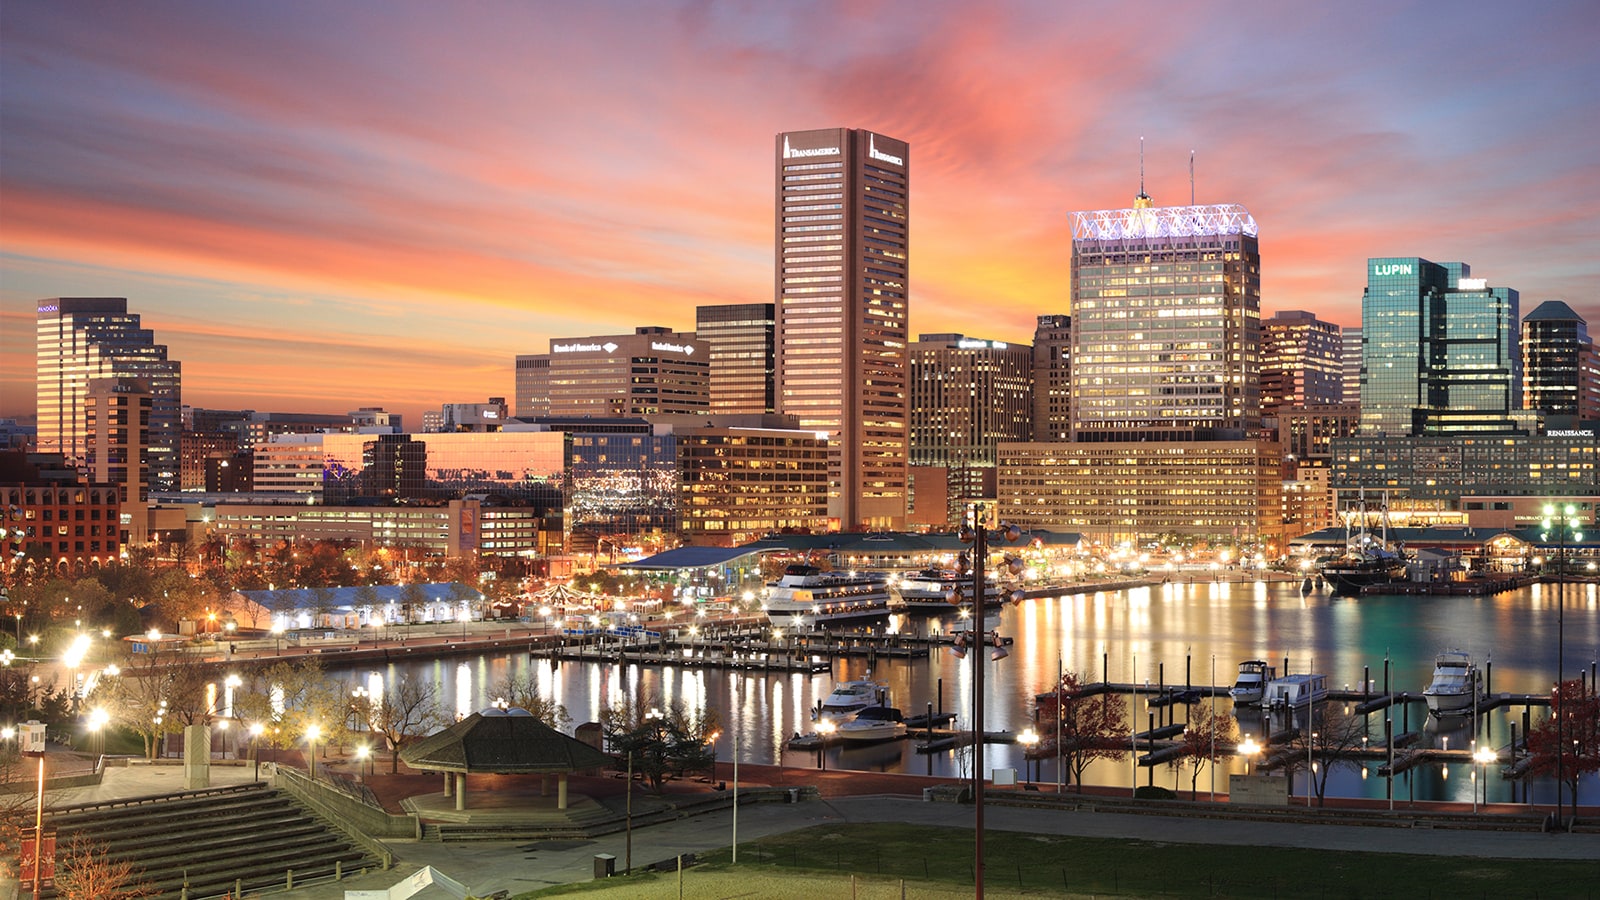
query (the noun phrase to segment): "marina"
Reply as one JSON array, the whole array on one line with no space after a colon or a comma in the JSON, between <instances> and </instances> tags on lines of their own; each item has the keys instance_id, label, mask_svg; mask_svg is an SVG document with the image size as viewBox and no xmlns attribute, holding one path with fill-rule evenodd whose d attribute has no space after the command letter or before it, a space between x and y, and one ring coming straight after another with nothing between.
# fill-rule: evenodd
<instances>
[{"instance_id":1,"label":"marina","mask_svg":"<svg viewBox=\"0 0 1600 900\"><path fill-rule=\"evenodd\" d=\"M1555 585L1533 585L1491 598L1435 596L1333 597L1323 589L1302 596L1296 580L1265 582L1190 581L1181 573L1167 583L1028 600L1003 607L999 630L1011 640L1009 658L995 662L988 651L957 660L949 651L948 619L929 621L923 633L896 633L893 618L863 630L839 628L803 635L747 621L702 625L692 637L685 622L648 624L658 637L547 636L509 648L427 660L392 659L376 669L387 678L405 673L441 683L441 694L466 711L487 705L498 682L511 675L530 679L566 707L574 723L596 720L601 707L634 695L714 710L724 731L716 752L726 760L733 750L728 731L738 729L741 761L815 767L818 747L790 742L811 731L811 711L842 681L870 679L887 685L893 706L920 713L927 706L954 719L936 724L934 735L908 718L908 739L856 746L830 740L821 744L828 768L959 776L972 767L970 718L973 656L987 666L985 731L1014 737L1032 725L1034 697L1051 689L1059 671L1078 672L1085 690L1120 694L1140 734L1181 725L1192 702L1214 704L1257 740L1296 728L1295 715L1235 705L1227 694L1240 661L1260 659L1279 671L1326 673L1329 703L1368 719L1376 742L1390 719L1396 735L1417 734L1417 749L1449 750L1397 773L1395 790L1404 798L1466 798L1472 768L1453 755L1476 740L1504 749L1548 701L1556 639ZM1463 646L1485 660L1478 713L1441 721L1428 715L1423 700L1439 647ZM1593 584L1569 586L1565 622L1567 677L1591 679L1600 644L1600 599ZM1328 789L1332 796L1386 796L1376 757L1361 771L1333 772ZM1130 770L1166 775L1162 765L1140 767L1128 758L1093 763L1084 775L1089 784L1130 784ZM986 744L984 768L1023 768L1024 747L1014 743ZM804 663L795 670L721 665L757 651ZM1528 794L1485 769L1490 796L1503 800ZM1027 760L1045 782L1059 778L1053 757ZM1216 779L1244 772L1245 760L1234 756L1217 767ZM1554 792L1548 782L1533 782L1530 798L1550 803ZM348 677L364 681L373 664L353 661ZM1596 787L1584 782L1586 803Z\"/></svg>"}]
</instances>

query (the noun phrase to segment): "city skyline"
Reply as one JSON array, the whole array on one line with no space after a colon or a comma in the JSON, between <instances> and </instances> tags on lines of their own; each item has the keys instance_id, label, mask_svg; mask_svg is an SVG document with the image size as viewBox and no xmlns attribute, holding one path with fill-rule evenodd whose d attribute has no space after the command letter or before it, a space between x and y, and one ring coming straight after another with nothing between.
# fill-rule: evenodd
<instances>
[{"instance_id":1,"label":"city skyline","mask_svg":"<svg viewBox=\"0 0 1600 900\"><path fill-rule=\"evenodd\" d=\"M1085 23L1048 7L860 9L613 6L462 11L412 4L380 17L352 9L286 5L146 9L11 5L4 10L0 164L0 415L32 417L35 302L54 296L124 296L184 367L187 404L335 412L376 404L404 413L513 393L513 360L564 334L625 333L642 324L692 329L696 306L771 298L771 148L775 134L843 125L903 138L918 154L910 334L951 332L1027 344L1038 316L1066 312L1072 211L1129 206L1139 187L1139 137L1145 137L1145 187L1161 207L1189 202L1189 151L1196 150L1195 200L1245 204L1261 224L1263 314L1303 308L1344 326L1357 325L1367 258L1398 256L1471 260L1478 274L1522 291L1525 310L1555 298L1594 321L1600 130L1584 86L1596 82L1595 23L1581 4L1546 5L1533 13L1427 4L1407 8L1262 8L1245 17L1200 3L1154 20L1130 8ZM1424 32L1438 52L1424 52L1410 37Z\"/></svg>"}]
</instances>

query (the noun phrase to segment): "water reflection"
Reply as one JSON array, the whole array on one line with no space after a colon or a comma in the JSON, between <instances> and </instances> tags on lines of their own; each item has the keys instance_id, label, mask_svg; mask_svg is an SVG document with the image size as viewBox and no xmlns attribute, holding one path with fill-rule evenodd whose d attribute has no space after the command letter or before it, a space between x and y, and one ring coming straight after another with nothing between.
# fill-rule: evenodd
<instances>
[{"instance_id":1,"label":"water reflection","mask_svg":"<svg viewBox=\"0 0 1600 900\"><path fill-rule=\"evenodd\" d=\"M1438 650L1458 646L1489 665L1493 692L1546 693L1556 677L1556 591L1541 585L1493 597L1399 597L1333 598L1317 592L1302 597L1295 584L1227 584L1204 581L1027 601L1004 609L999 631L1016 639L1008 659L991 663L987 653L970 652L964 661L939 648L904 659L879 658L873 669L860 657L837 660L828 674L768 673L638 665L555 663L519 653L473 657L469 661L399 661L379 673L391 684L402 674L437 683L459 714L488 707L495 684L508 676L531 680L541 695L565 705L574 723L596 721L602 708L631 696L719 709L724 734L737 727L743 761L815 766L815 753L785 751L789 736L810 729L809 712L837 680L871 678L888 684L891 702L912 716L931 706L957 714L963 727L971 720L973 658L989 666L985 683L986 728L1016 733L1032 724L1032 697L1052 686L1059 668L1082 674L1083 680L1178 685L1232 682L1238 661L1260 657L1284 672L1320 671L1337 687L1359 689L1365 677L1376 695L1389 689L1421 695ZM1600 651L1600 591L1594 585L1568 585L1565 614L1567 677L1590 672ZM972 765L966 754L941 753L922 758L907 741L875 748L869 757L831 749L829 766L957 775ZM1394 780L1399 799L1470 798L1470 765L1425 766ZM1427 745L1466 749L1471 741L1470 718L1430 724L1420 701L1392 711L1396 732L1420 731ZM1154 773L1136 770L1127 760L1091 764L1087 780L1101 784L1187 783L1187 775L1160 765ZM1330 775L1330 794L1383 798L1388 779L1343 769ZM1480 738L1504 747L1513 723L1522 731L1522 708L1501 708L1480 717ZM1022 768L1021 747L1001 744L985 748L985 766ZM1240 715L1241 732L1265 735L1258 710ZM1490 797L1506 800L1511 790L1488 773ZM1043 760L1039 778L1049 785L1059 778L1053 760ZM1375 737L1383 735L1384 713L1369 717ZM1244 761L1234 759L1215 776L1244 771ZM1594 779L1585 782L1586 802L1600 801ZM1132 710L1136 728L1147 726L1148 710ZM913 620L912 624L941 631L951 623ZM353 686L369 676L363 670L344 673ZM726 760L734 742L720 741L716 752Z\"/></svg>"}]
</instances>

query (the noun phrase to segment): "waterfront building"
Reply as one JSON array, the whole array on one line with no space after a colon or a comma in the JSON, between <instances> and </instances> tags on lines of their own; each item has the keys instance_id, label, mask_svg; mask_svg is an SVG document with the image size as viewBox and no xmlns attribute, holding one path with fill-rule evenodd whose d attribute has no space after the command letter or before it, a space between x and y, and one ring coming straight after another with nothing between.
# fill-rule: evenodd
<instances>
[{"instance_id":1,"label":"waterfront building","mask_svg":"<svg viewBox=\"0 0 1600 900\"><path fill-rule=\"evenodd\" d=\"M1050 314L1038 317L1032 345L1033 365L1033 386L1032 441L1065 441L1071 438L1071 364L1072 340L1071 315Z\"/></svg>"},{"instance_id":2,"label":"waterfront building","mask_svg":"<svg viewBox=\"0 0 1600 900\"><path fill-rule=\"evenodd\" d=\"M1029 346L969 338L960 334L923 334L910 347L910 465L914 467L940 467L949 470L946 523L960 523L968 503L993 496L998 443L1028 441L1032 432L1033 392L1032 388L1033 352Z\"/></svg>"},{"instance_id":3,"label":"waterfront building","mask_svg":"<svg viewBox=\"0 0 1600 900\"><path fill-rule=\"evenodd\" d=\"M1356 434L1359 428L1360 408L1353 403L1304 407L1280 408L1274 417L1277 441L1282 445L1287 465L1287 474L1292 477L1296 470L1307 467L1325 467L1331 465L1334 440Z\"/></svg>"},{"instance_id":4,"label":"waterfront building","mask_svg":"<svg viewBox=\"0 0 1600 900\"><path fill-rule=\"evenodd\" d=\"M1068 529L1105 543L1135 542L1159 535L1185 535L1208 539L1229 539L1282 549L1281 450L1274 442L1248 441L1105 441L1000 444L998 479L999 515L1005 520L1029 529Z\"/></svg>"},{"instance_id":5,"label":"waterfront building","mask_svg":"<svg viewBox=\"0 0 1600 900\"><path fill-rule=\"evenodd\" d=\"M709 359L710 413L765 414L776 412L776 330L775 307L773 303L747 303L698 306L696 312L696 337L708 347Z\"/></svg>"},{"instance_id":6,"label":"waterfront building","mask_svg":"<svg viewBox=\"0 0 1600 900\"><path fill-rule=\"evenodd\" d=\"M326 432L353 433L358 429L351 415L290 412L268 412L250 411L248 418L243 424L243 446L247 449L253 449L280 436L317 434Z\"/></svg>"},{"instance_id":7,"label":"waterfront building","mask_svg":"<svg viewBox=\"0 0 1600 900\"><path fill-rule=\"evenodd\" d=\"M1241 440L1254 433L1260 424L1260 260L1256 223L1247 210L1237 205L1156 207L1142 189L1132 208L1075 212L1071 268L1072 309L1071 412L1073 441L1166 441Z\"/></svg>"},{"instance_id":8,"label":"waterfront building","mask_svg":"<svg viewBox=\"0 0 1600 900\"><path fill-rule=\"evenodd\" d=\"M865 130L833 128L782 133L776 136L775 183L775 286L778 398L779 411L797 417L801 428L829 435L829 524L835 529L898 528L906 516L908 432L909 148L904 142Z\"/></svg>"},{"instance_id":9,"label":"waterfront building","mask_svg":"<svg viewBox=\"0 0 1600 900\"><path fill-rule=\"evenodd\" d=\"M1343 334L1339 326L1319 319L1312 313L1296 310L1284 310L1263 322L1260 380L1261 404L1264 415L1270 415L1281 407L1301 407L1333 405L1341 402L1344 388Z\"/></svg>"},{"instance_id":10,"label":"waterfront building","mask_svg":"<svg viewBox=\"0 0 1600 900\"><path fill-rule=\"evenodd\" d=\"M373 506L308 505L303 502L218 502L209 512L212 533L225 539L247 538L261 543L307 541L347 541L369 547L414 547L428 554L453 557L467 554L524 557L545 551L539 542L524 542L529 529L512 527L504 514L496 519L495 539L491 542L480 526L485 503L476 499L457 499L431 505L417 504ZM538 523L540 513L530 508L507 507L502 513L518 513L525 521Z\"/></svg>"},{"instance_id":11,"label":"waterfront building","mask_svg":"<svg viewBox=\"0 0 1600 900\"><path fill-rule=\"evenodd\" d=\"M1502 434L1423 436L1358 435L1333 441L1333 483L1339 509L1354 503L1363 487L1369 503L1385 496L1392 520L1412 524L1463 522L1463 496L1586 497L1600 494L1600 441L1590 432L1573 432L1559 435L1522 435Z\"/></svg>"},{"instance_id":12,"label":"waterfront building","mask_svg":"<svg viewBox=\"0 0 1600 900\"><path fill-rule=\"evenodd\" d=\"M1367 435L1526 434L1533 422L1529 415L1515 415L1521 404L1521 370L1518 335L1518 291L1488 285L1485 279L1471 278L1468 264L1456 262L1437 264L1421 258L1370 258L1367 263L1368 283L1362 298L1363 353L1361 399L1361 432Z\"/></svg>"},{"instance_id":13,"label":"waterfront building","mask_svg":"<svg viewBox=\"0 0 1600 900\"><path fill-rule=\"evenodd\" d=\"M1541 304L1522 320L1521 349L1524 368L1523 407L1547 414L1547 427L1573 429L1581 422L1600 419L1600 357L1587 332L1586 321L1562 301L1552 300Z\"/></svg>"},{"instance_id":14,"label":"waterfront building","mask_svg":"<svg viewBox=\"0 0 1600 900\"><path fill-rule=\"evenodd\" d=\"M6 556L0 560L0 571L9 566L44 568L62 574L78 574L116 561L120 554L121 489L118 485L93 483L73 468L62 454L2 450L0 458L0 525L10 530L4 540Z\"/></svg>"},{"instance_id":15,"label":"waterfront building","mask_svg":"<svg viewBox=\"0 0 1600 900\"><path fill-rule=\"evenodd\" d=\"M179 484L179 437L182 416L180 363L167 357L167 346L155 343L153 331L142 327L140 315L127 312L127 298L62 298L40 300L37 305L36 354L36 408L38 420L37 448L42 451L60 453L74 466L89 465L89 434L86 417L91 380L126 378L142 381L151 398L149 428L147 482L149 490L174 490Z\"/></svg>"},{"instance_id":16,"label":"waterfront building","mask_svg":"<svg viewBox=\"0 0 1600 900\"><path fill-rule=\"evenodd\" d=\"M549 396L548 416L608 418L631 417L668 413L704 413L710 408L708 347L692 334L678 333L663 327L638 327L633 334L550 339L548 376Z\"/></svg>"},{"instance_id":17,"label":"waterfront building","mask_svg":"<svg viewBox=\"0 0 1600 900\"><path fill-rule=\"evenodd\" d=\"M1342 397L1340 402L1359 407L1360 400L1363 333L1361 327L1347 327L1342 328Z\"/></svg>"},{"instance_id":18,"label":"waterfront building","mask_svg":"<svg viewBox=\"0 0 1600 900\"><path fill-rule=\"evenodd\" d=\"M828 441L811 432L788 428L707 426L676 429L681 538L688 544L731 546L780 530L813 530L828 514Z\"/></svg>"}]
</instances>

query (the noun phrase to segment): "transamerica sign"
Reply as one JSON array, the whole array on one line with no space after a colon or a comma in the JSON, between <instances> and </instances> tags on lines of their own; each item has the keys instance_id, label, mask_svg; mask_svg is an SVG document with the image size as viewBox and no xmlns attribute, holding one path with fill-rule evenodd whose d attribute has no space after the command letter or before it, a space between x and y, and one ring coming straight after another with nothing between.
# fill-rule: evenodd
<instances>
[{"instance_id":1,"label":"transamerica sign","mask_svg":"<svg viewBox=\"0 0 1600 900\"><path fill-rule=\"evenodd\" d=\"M827 147L804 149L790 146L789 136L785 135L783 141L783 150L782 155L784 159L827 156L835 156L840 154L840 147Z\"/></svg>"}]
</instances>

